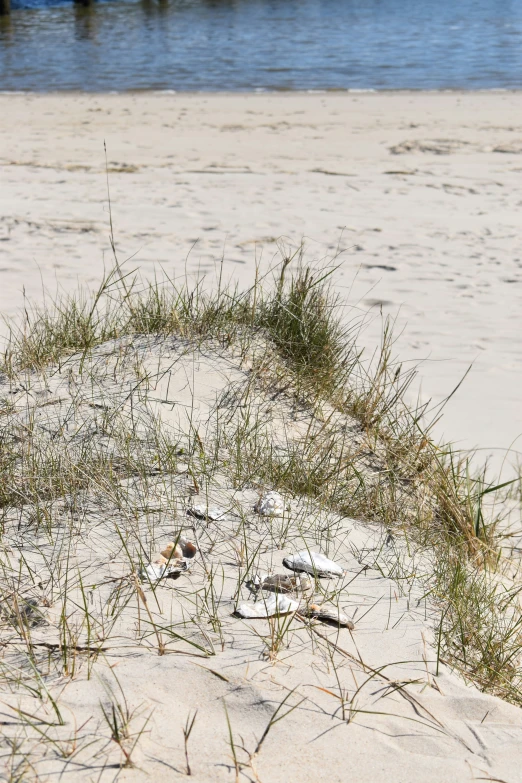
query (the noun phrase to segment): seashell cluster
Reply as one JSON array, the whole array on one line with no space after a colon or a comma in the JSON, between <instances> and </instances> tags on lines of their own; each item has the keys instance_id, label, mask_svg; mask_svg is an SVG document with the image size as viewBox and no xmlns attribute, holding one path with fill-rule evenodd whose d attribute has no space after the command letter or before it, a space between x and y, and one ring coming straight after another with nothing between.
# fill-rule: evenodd
<instances>
[{"instance_id":1,"label":"seashell cluster","mask_svg":"<svg viewBox=\"0 0 522 783\"><path fill-rule=\"evenodd\" d=\"M255 512L263 516L274 517L280 517L284 515L285 511L289 510L289 506L278 492L274 491L270 491L261 496L253 508Z\"/></svg>"},{"instance_id":2,"label":"seashell cluster","mask_svg":"<svg viewBox=\"0 0 522 783\"><path fill-rule=\"evenodd\" d=\"M185 539L180 538L177 543L172 541L168 542L157 557L151 562L156 565L165 565L185 559L191 559L195 556L197 549L195 545Z\"/></svg>"},{"instance_id":3,"label":"seashell cluster","mask_svg":"<svg viewBox=\"0 0 522 783\"><path fill-rule=\"evenodd\" d=\"M281 593L275 593L267 598L253 603L244 603L239 605L236 610L235 614L245 619L265 618L288 614L297 611L299 607L299 602L289 598Z\"/></svg>"},{"instance_id":4,"label":"seashell cluster","mask_svg":"<svg viewBox=\"0 0 522 783\"><path fill-rule=\"evenodd\" d=\"M343 575L344 571L338 564L319 553L303 551L283 559L283 565L297 573L292 576L285 574L257 574L247 585L252 592L267 591L272 596L259 598L254 602L240 604L234 614L245 619L264 618L292 613L298 611L304 616L351 630L355 627L353 621L335 606L325 603L309 603L314 590L314 582L307 574L317 577L338 577ZM288 597L287 593L292 593L296 596L308 596L306 606L299 610L299 601Z\"/></svg>"},{"instance_id":5,"label":"seashell cluster","mask_svg":"<svg viewBox=\"0 0 522 783\"><path fill-rule=\"evenodd\" d=\"M197 552L197 548L195 544L184 538L180 537L177 542L171 541L167 543L158 556L153 559L153 561L144 567L141 572L141 578L145 580L156 581L162 578L178 578L183 571L187 570L188 566L188 562L194 558Z\"/></svg>"},{"instance_id":6,"label":"seashell cluster","mask_svg":"<svg viewBox=\"0 0 522 783\"><path fill-rule=\"evenodd\" d=\"M342 612L333 606L329 606L325 604L319 604L311 603L303 613L308 617L318 619L324 622L335 624L342 627L346 627L350 630L354 629L354 623Z\"/></svg>"},{"instance_id":7,"label":"seashell cluster","mask_svg":"<svg viewBox=\"0 0 522 783\"><path fill-rule=\"evenodd\" d=\"M338 564L319 553L311 552L306 550L283 559L283 565L290 570L308 573L317 577L339 577L343 575L344 571Z\"/></svg>"}]
</instances>

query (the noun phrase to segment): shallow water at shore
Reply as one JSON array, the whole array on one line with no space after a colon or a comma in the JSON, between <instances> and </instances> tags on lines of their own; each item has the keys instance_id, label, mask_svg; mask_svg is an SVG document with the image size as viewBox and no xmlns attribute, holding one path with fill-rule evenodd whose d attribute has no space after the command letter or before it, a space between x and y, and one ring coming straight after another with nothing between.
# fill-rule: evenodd
<instances>
[{"instance_id":1,"label":"shallow water at shore","mask_svg":"<svg viewBox=\"0 0 522 783\"><path fill-rule=\"evenodd\" d=\"M484 89L522 87L522 3L493 0L442 0L435 6L425 0L298 0L130 0L122 2L98 2L86 8L77 3L51 0L12 0L12 16L0 19L0 90L56 90L123 91L132 89L225 90L280 89Z\"/></svg>"}]
</instances>

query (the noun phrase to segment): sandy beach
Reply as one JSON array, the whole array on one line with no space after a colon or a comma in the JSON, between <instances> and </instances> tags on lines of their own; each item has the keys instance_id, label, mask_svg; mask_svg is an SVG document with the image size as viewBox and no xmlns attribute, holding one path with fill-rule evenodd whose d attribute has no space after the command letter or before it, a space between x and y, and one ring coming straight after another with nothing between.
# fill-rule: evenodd
<instances>
[{"instance_id":1,"label":"sandy beach","mask_svg":"<svg viewBox=\"0 0 522 783\"><path fill-rule=\"evenodd\" d=\"M400 450L410 419L396 442L383 421L374 428L318 399L322 358L316 355L313 406L289 392L296 380L291 363L277 365L277 335L289 322L284 304L267 344L243 324L240 341L225 347L234 320L224 321L223 339L206 339L194 323L213 323L178 308L170 334L143 333L143 327L71 356L70 343L58 364L44 364L40 372L28 372L21 356L0 384L2 407L0 618L3 734L0 757L6 780L139 782L151 779L267 783L290 779L402 783L492 780L515 783L521 763L519 588L521 568L510 562L491 575L477 567L478 542L473 521L457 513L445 521L427 441L414 433L411 454ZM126 318L124 295L109 310L100 306L99 328ZM438 543L450 527L456 553L456 560ZM38 323L26 329L40 346ZM490 597L496 582L500 587L492 610ZM137 297L127 312L139 313Z\"/></svg>"},{"instance_id":2,"label":"sandy beach","mask_svg":"<svg viewBox=\"0 0 522 783\"><path fill-rule=\"evenodd\" d=\"M378 346L384 316L396 319L395 351L406 369L422 361L419 390L437 405L473 366L436 430L465 448L475 445L498 466L521 430L522 247L520 241L522 134L520 95L508 92L464 94L17 94L0 96L0 312L21 318L4 355L0 380L0 580L1 704L0 777L8 781L194 781L418 783L488 780L516 783L522 761L520 559L506 557L508 546L482 511L479 487L451 468L401 399L402 376L393 364L373 380L344 345L344 327L352 325L369 357ZM84 298L53 311L52 295L97 285L114 261L110 245L111 217L118 259L141 274L140 289L129 295L120 279L94 304ZM303 243L310 264L333 263L332 289L348 301L341 327L332 319L331 293L295 263L277 288L262 276ZM258 272L255 294L212 289L215 274L248 290ZM142 282L166 274L179 282L181 291ZM209 298L194 296L194 282L207 274ZM47 313L35 317L28 303L47 304Z\"/></svg>"},{"instance_id":3,"label":"sandy beach","mask_svg":"<svg viewBox=\"0 0 522 783\"><path fill-rule=\"evenodd\" d=\"M506 568L494 615L482 591L494 582L471 561L461 593L452 590L451 563L435 542L445 529L422 468L423 457L401 487L393 483L398 459L386 460L386 446L352 416L334 412L325 399L314 411L287 393L293 377L287 366L284 385L269 375L275 361L274 346L245 342L244 329L240 352L214 339L202 344L173 334L125 335L29 374L23 367L0 384L2 465L1 641L3 735L0 756L6 780L140 783L151 779L266 783L298 780L369 783L446 783L482 780L516 783L522 759L517 620L505 607L519 592L519 568ZM418 508L424 508L432 545L419 535ZM462 597L467 589L481 598L478 611ZM177 541L181 551L167 562ZM276 485L285 496L267 494ZM194 722L185 750L183 737ZM271 496L275 514L265 512ZM413 451L424 449L420 436Z\"/></svg>"},{"instance_id":4,"label":"sandy beach","mask_svg":"<svg viewBox=\"0 0 522 783\"><path fill-rule=\"evenodd\" d=\"M257 258L267 268L277 253L276 240L282 237L294 247L304 239L309 259L319 259L341 249L335 283L360 315L371 311L359 341L372 352L382 329L379 311L397 317L397 352L405 363L422 361L422 396L438 403L451 392L472 363L468 377L447 408L439 432L464 447L478 446L500 466L505 448L520 449L522 367L519 333L522 323L522 251L520 233L522 154L522 113L519 93L503 93L327 94L240 94L0 95L0 160L2 183L0 198L1 312L7 316L21 311L24 296L42 302L42 288L71 290L80 281L95 285L111 261L104 147L106 141L115 235L120 258L133 257L129 264L152 276L161 264L171 275L213 272L222 256L224 275L245 284L252 281Z\"/></svg>"}]
</instances>

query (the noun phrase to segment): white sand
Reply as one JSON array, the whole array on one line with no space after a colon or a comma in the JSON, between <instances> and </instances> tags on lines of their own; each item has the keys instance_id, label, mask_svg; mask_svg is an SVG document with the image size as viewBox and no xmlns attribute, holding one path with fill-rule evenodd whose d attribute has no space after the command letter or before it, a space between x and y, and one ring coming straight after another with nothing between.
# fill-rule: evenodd
<instances>
[{"instance_id":1,"label":"white sand","mask_svg":"<svg viewBox=\"0 0 522 783\"><path fill-rule=\"evenodd\" d=\"M155 473L121 479L121 490L111 503L100 485L78 495L74 506L59 500L52 508L52 535L34 528L30 509L10 514L5 525L3 560L12 564L2 572L2 588L12 579L27 596L35 596L47 623L31 630L36 659L45 667L46 651L41 645L60 645L60 617L67 616L74 644L100 643L104 650L88 668L85 652L79 653L74 678L59 676L60 656L50 654L47 686L58 701L66 725L56 726L54 711L21 687L2 696L4 703L17 707L17 693L22 692L21 708L48 721L43 727L56 743L46 745L4 705L5 736L15 735L41 781L185 781L182 730L188 716L199 710L189 746L194 781L234 781L224 706L226 702L240 763L247 763L272 715L286 696L296 709L273 726L252 766L243 768L239 780L281 783L294 779L306 783L462 783L475 780L518 781L522 760L522 711L495 698L481 694L436 660L437 615L425 592L430 570L424 556L387 537L382 529L326 513L304 499L294 498L285 519L265 520L251 512L257 491L235 488L227 478L211 480L198 497L191 497L195 478L179 463L177 475ZM162 432L177 432L185 411L195 410L190 421L207 446L216 423L215 399L232 383L249 380L237 362L207 349L203 355L190 353L180 341L140 338L98 347L80 373L78 357L68 362L67 371L48 373L28 390L11 391L13 425L33 421L36 435L58 448L62 439L71 451L90 442L112 449L106 423L121 413L144 444L148 429L144 412L145 398L162 419ZM324 551L347 571L341 580L320 580L316 593L330 595L355 622L355 631L316 625L321 637L309 633L300 619L290 619L284 642L271 661L264 654L270 645L270 626L266 620L242 620L232 616L235 604L250 597L243 581L246 568L284 572L282 558L305 547ZM144 583L150 615L138 599L130 569L148 552L158 549L181 531L200 542L200 551L190 572L153 590ZM101 715L100 701L108 712L111 701L124 707L122 691L133 717L129 730L132 736L149 721L133 756L138 768L118 770L122 758ZM220 504L227 512L225 522L198 522L185 514L188 505L207 502ZM14 650L25 647L12 630L4 633L3 665L24 666L24 658ZM137 388L134 357L139 358L150 380L131 407L128 390ZM212 568L218 605L205 607ZM91 626L85 625L79 575L86 591ZM277 406L271 398L268 427L277 424ZM289 415L286 421L290 437L298 425ZM9 766L9 750L2 743L0 757ZM210 615L221 622L222 643ZM339 687L347 702L343 721ZM62 758L56 749L71 749L70 757ZM160 629L158 638L150 626L152 620ZM158 656L158 639L166 646Z\"/></svg>"},{"instance_id":2,"label":"white sand","mask_svg":"<svg viewBox=\"0 0 522 783\"><path fill-rule=\"evenodd\" d=\"M429 358L423 370L423 391L438 400L451 390L472 360L475 367L445 416L445 433L467 445L507 447L521 429L522 248L520 242L522 119L519 94L463 94L165 96L161 95L1 96L0 306L4 314L15 314L23 304L22 290L41 303L42 286L72 290L79 280L94 285L110 260L103 140L107 142L115 231L119 252L148 275L161 263L170 274L211 270L223 252L225 276L250 284L256 257L268 266L282 234L294 245L305 236L312 259L345 247L335 284L363 311L381 301L385 314L400 311L398 351L405 360ZM119 751L110 741L98 706L120 679L131 709L139 708L133 731L151 716L136 755L141 769L122 771L118 780L185 780L181 728L191 710L199 710L190 746L195 781L233 780L223 704L225 698L236 740L252 752L275 708L293 687L292 704L306 700L270 732L256 762L260 780L267 783L287 780L371 783L449 783L478 780L519 781L522 762L522 712L465 684L442 663L435 678L434 607L422 598L424 562L409 562L399 542L383 547L382 531L347 520L326 520L337 529L329 555L339 561L353 580L341 594L341 609L356 616L356 631L328 629L324 632L350 655L336 658L341 684L355 707L350 724L340 720L335 673L325 645L314 647L296 619L276 664L261 657L266 621L242 621L231 616L242 542L233 538L238 517L231 516L214 548L204 525L199 526L204 556L224 574L219 612L226 640L224 650L208 628L218 654L206 660L173 653L185 646L166 632L169 654L157 656L154 636L136 644L145 622L133 597L89 680L85 662L59 698L67 723L56 730L61 737L72 737L73 726L100 751L99 764L119 762ZM68 551L91 587L92 615L103 619L108 598L115 601L111 580L129 571L129 564L115 532L116 525L154 548L186 526L191 479L181 473L173 489L162 477L134 490L144 516L98 505L89 495ZM196 394L196 413L203 418L222 386L242 372L209 356L168 391L182 412ZM48 563L60 558L60 525L53 536L36 536L13 517L5 532L15 578L30 562L46 585ZM280 572L281 558L302 544L294 530L280 550L274 544L274 527L261 524L250 511L256 493L225 486L211 488L211 499L244 514L253 538L269 541L260 564ZM155 621L169 627L184 610L190 634L195 592L207 585L201 556L191 575L158 589L158 604L146 588ZM117 406L124 379L110 373L111 348L98 350L100 374L107 362L107 376L96 389L80 388L82 415L70 423L71 440L96 429L101 403ZM56 375L46 379L37 423L48 437L68 414L72 381ZM96 780L88 747L66 763L51 752L38 767L43 779ZM51 587L46 627L34 629L34 639L56 642L64 572ZM157 400L166 397L166 378L150 394L169 427L180 425ZM296 500L292 510L301 527L321 516ZM172 492L173 514L156 518L150 509ZM371 319L361 339L371 348L379 335L379 318ZM18 389L14 416L40 403ZM160 367L155 349L143 344L143 360ZM405 571L399 586L386 575L400 562ZM389 148L411 140L422 143L395 155ZM160 356L162 363L176 360L175 349ZM68 599L82 606L77 584ZM119 770L107 768L101 779L115 779ZM382 675L407 685L399 692ZM60 691L64 680L53 679L48 686ZM208 648L203 631L192 638ZM63 519L77 519L64 504ZM240 779L256 780L250 767ZM361 574L362 562L376 566ZM27 694L27 709L37 709Z\"/></svg>"},{"instance_id":3,"label":"white sand","mask_svg":"<svg viewBox=\"0 0 522 783\"><path fill-rule=\"evenodd\" d=\"M384 313L399 314L397 351L405 361L427 360L422 371L424 396L439 401L454 388L472 361L472 372L446 411L443 431L464 446L506 449L522 431L521 397L522 257L520 226L522 167L522 106L519 94L420 94L96 95L0 95L2 188L0 196L1 312L14 313L22 306L22 287L31 298L42 299L41 286L73 288L78 280L97 283L104 263L110 264L103 140L107 141L115 230L119 250L148 275L161 263L172 273L211 269L223 252L225 274L247 284L252 280L256 255L268 263L276 250L274 240L283 235L296 244L305 236L311 257L320 257L338 247L346 248L336 282L363 310L382 303ZM372 350L380 330L379 317L369 324L362 339ZM421 143L403 154L393 154L389 149L409 140Z\"/></svg>"}]
</instances>

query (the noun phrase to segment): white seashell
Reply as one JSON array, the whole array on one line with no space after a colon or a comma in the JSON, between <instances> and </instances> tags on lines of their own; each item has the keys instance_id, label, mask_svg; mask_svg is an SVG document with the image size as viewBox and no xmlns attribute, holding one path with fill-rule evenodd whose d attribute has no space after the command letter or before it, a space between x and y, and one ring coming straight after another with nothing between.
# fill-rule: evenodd
<instances>
[{"instance_id":1,"label":"white seashell","mask_svg":"<svg viewBox=\"0 0 522 783\"><path fill-rule=\"evenodd\" d=\"M278 492L274 491L269 491L262 496L253 507L255 512L263 516L278 517L283 516L285 511L289 510L289 506Z\"/></svg>"},{"instance_id":2,"label":"white seashell","mask_svg":"<svg viewBox=\"0 0 522 783\"><path fill-rule=\"evenodd\" d=\"M238 606L235 613L244 619L265 618L273 616L288 614L297 611L300 604L296 601L288 598L280 593L276 593L265 600L261 600L256 603L244 603Z\"/></svg>"},{"instance_id":3,"label":"white seashell","mask_svg":"<svg viewBox=\"0 0 522 783\"><path fill-rule=\"evenodd\" d=\"M344 613L334 607L323 604L310 604L305 612L304 612L308 617L315 618L328 623L332 623L352 630L355 628L353 621L348 618Z\"/></svg>"},{"instance_id":4,"label":"white seashell","mask_svg":"<svg viewBox=\"0 0 522 783\"><path fill-rule=\"evenodd\" d=\"M140 574L141 577L144 581L148 579L151 581L158 581L163 575L166 569L165 564L154 563L150 563L143 568Z\"/></svg>"},{"instance_id":5,"label":"white seashell","mask_svg":"<svg viewBox=\"0 0 522 783\"><path fill-rule=\"evenodd\" d=\"M140 571L140 578L144 581L149 581L153 582L158 581L163 578L170 578L174 579L178 578L182 571L187 569L186 563L177 561L176 565L169 565L157 563L149 563Z\"/></svg>"},{"instance_id":6,"label":"white seashell","mask_svg":"<svg viewBox=\"0 0 522 783\"><path fill-rule=\"evenodd\" d=\"M246 583L250 590L256 590L260 589L261 585L268 575L266 574L256 574L253 579Z\"/></svg>"},{"instance_id":7,"label":"white seashell","mask_svg":"<svg viewBox=\"0 0 522 783\"><path fill-rule=\"evenodd\" d=\"M288 569L299 572L305 572L320 577L342 576L344 572L340 566L320 553L310 552L306 550L283 559L283 565Z\"/></svg>"},{"instance_id":8,"label":"white seashell","mask_svg":"<svg viewBox=\"0 0 522 783\"><path fill-rule=\"evenodd\" d=\"M192 506L187 509L187 514L203 520L218 521L225 518L225 511L221 508L217 506L209 506L202 504L198 504Z\"/></svg>"}]
</instances>

